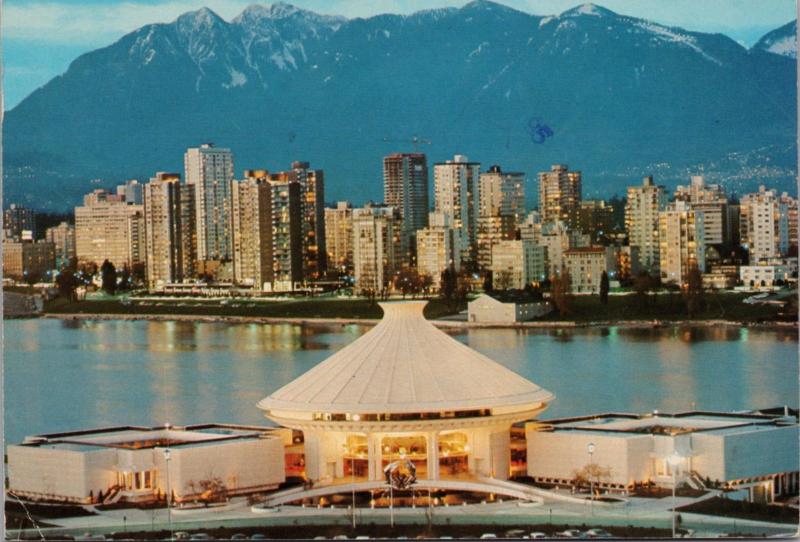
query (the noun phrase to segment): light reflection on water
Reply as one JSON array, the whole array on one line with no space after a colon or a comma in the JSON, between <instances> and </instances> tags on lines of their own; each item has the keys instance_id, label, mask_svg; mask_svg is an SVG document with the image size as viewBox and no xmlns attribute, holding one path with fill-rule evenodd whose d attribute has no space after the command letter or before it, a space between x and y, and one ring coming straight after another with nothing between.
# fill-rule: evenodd
<instances>
[{"instance_id":1,"label":"light reflection on water","mask_svg":"<svg viewBox=\"0 0 800 542\"><path fill-rule=\"evenodd\" d=\"M360 325L317 326L135 321L63 321L42 319L7 321L5 330L6 442L17 442L26 435L114 424L180 424L206 422L266 423L255 404L265 396L307 370L369 329ZM617 328L567 329L473 329L449 334L557 394L545 417L569 416L604 411L671 411L691 408L733 410L797 404L798 390L797 333L721 327Z\"/></svg>"}]
</instances>

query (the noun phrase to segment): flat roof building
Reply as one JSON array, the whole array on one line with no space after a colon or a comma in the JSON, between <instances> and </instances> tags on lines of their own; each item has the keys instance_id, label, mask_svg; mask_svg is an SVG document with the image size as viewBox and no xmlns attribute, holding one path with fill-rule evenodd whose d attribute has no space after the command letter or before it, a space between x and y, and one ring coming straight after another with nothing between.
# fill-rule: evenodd
<instances>
[{"instance_id":1,"label":"flat roof building","mask_svg":"<svg viewBox=\"0 0 800 542\"><path fill-rule=\"evenodd\" d=\"M659 213L666 208L667 200L667 192L664 186L654 184L652 176L645 176L641 186L629 186L627 192L627 201L625 209L625 223L629 238L629 245L636 248L638 255L637 266L652 275L658 274L660 266L659 223Z\"/></svg>"},{"instance_id":2,"label":"flat roof building","mask_svg":"<svg viewBox=\"0 0 800 542\"><path fill-rule=\"evenodd\" d=\"M516 289L521 289L530 284L543 281L547 278L546 269L546 248L531 241L521 240L500 240L492 246L492 259L491 266L493 286L497 290Z\"/></svg>"},{"instance_id":3,"label":"flat roof building","mask_svg":"<svg viewBox=\"0 0 800 542\"><path fill-rule=\"evenodd\" d=\"M604 475L596 483L601 487L613 489L632 489L636 484L651 483L664 487L672 487L674 464L676 485L686 484L696 488L709 487L744 490L751 500L772 501L776 495L796 491L798 466L798 424L795 416L745 413L690 412L666 414L656 413L643 415L611 413L526 424L528 475L541 483L572 484L579 471L591 463Z\"/></svg>"},{"instance_id":4,"label":"flat roof building","mask_svg":"<svg viewBox=\"0 0 800 542\"><path fill-rule=\"evenodd\" d=\"M401 221L399 212L395 207L369 204L367 206L353 210L352 219L354 283L356 293L377 294L388 288L393 274L400 269L402 260Z\"/></svg>"},{"instance_id":5,"label":"flat roof building","mask_svg":"<svg viewBox=\"0 0 800 542\"><path fill-rule=\"evenodd\" d=\"M452 160L434 164L434 204L435 212L444 214L447 218L448 224L454 229L459 231L460 236L464 241L462 258L466 261L474 260L477 226L477 218L479 214L480 196L479 182L480 176L480 162L470 162L466 156L456 154Z\"/></svg>"},{"instance_id":6,"label":"flat roof building","mask_svg":"<svg viewBox=\"0 0 800 542\"><path fill-rule=\"evenodd\" d=\"M45 236L46 241L54 243L56 263L56 267L61 268L67 265L71 259L75 257L75 226L65 221L63 221L57 225L46 229Z\"/></svg>"},{"instance_id":7,"label":"flat roof building","mask_svg":"<svg viewBox=\"0 0 800 542\"><path fill-rule=\"evenodd\" d=\"M523 295L506 295L497 291L490 294L482 294L468 303L468 322L494 324L503 324L523 322L548 314L552 309L549 302Z\"/></svg>"},{"instance_id":8,"label":"flat roof building","mask_svg":"<svg viewBox=\"0 0 800 542\"><path fill-rule=\"evenodd\" d=\"M53 242L40 241L36 242L30 241L22 241L4 240L3 245L3 275L10 277L20 279L31 277L42 279L44 274L55 269L56 262L55 253L55 246Z\"/></svg>"},{"instance_id":9,"label":"flat roof building","mask_svg":"<svg viewBox=\"0 0 800 542\"><path fill-rule=\"evenodd\" d=\"M412 246L411 241L417 231L427 226L429 207L428 172L426 155L422 153L394 153L383 158L384 201L387 205L395 207L399 212L401 220L400 228L403 256L404 260L408 258L408 252Z\"/></svg>"},{"instance_id":10,"label":"flat roof building","mask_svg":"<svg viewBox=\"0 0 800 542\"><path fill-rule=\"evenodd\" d=\"M573 293L584 293L595 294L600 293L602 272L610 273L614 272L616 265L616 259L613 247L580 247L567 249L563 254L564 267L568 270L571 278L570 288Z\"/></svg>"},{"instance_id":11,"label":"flat roof building","mask_svg":"<svg viewBox=\"0 0 800 542\"><path fill-rule=\"evenodd\" d=\"M324 214L326 233L326 248L328 252L327 261L329 266L338 273L345 273L352 272L353 262L353 207L348 201L339 201L334 208L326 208Z\"/></svg>"},{"instance_id":12,"label":"flat roof building","mask_svg":"<svg viewBox=\"0 0 800 542\"><path fill-rule=\"evenodd\" d=\"M27 499L92 504L123 501L142 502L164 500L169 490L174 502L197 499L212 486L226 497L274 489L285 480L284 459L284 446L291 443L291 433L280 429L235 425L206 424L181 427L165 426L151 427L123 426L27 437L22 444L8 446L8 492Z\"/></svg>"},{"instance_id":13,"label":"flat roof building","mask_svg":"<svg viewBox=\"0 0 800 542\"><path fill-rule=\"evenodd\" d=\"M569 171L568 165L554 164L549 172L539 172L539 209L542 215L542 222L563 221L572 228L577 227L579 206L582 198L582 176L580 171Z\"/></svg>"},{"instance_id":14,"label":"flat roof building","mask_svg":"<svg viewBox=\"0 0 800 542\"><path fill-rule=\"evenodd\" d=\"M93 263L100 266L107 258L118 270L144 261L144 226L143 205L126 203L124 196L112 194L105 190L99 189L84 196L84 204L75 208L75 250L79 263Z\"/></svg>"}]
</instances>

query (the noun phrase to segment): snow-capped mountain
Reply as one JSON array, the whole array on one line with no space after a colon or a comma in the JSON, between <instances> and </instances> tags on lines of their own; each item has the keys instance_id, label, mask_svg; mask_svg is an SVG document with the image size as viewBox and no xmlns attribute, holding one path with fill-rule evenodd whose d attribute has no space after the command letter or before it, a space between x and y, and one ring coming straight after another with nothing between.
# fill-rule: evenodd
<instances>
[{"instance_id":1,"label":"snow-capped mountain","mask_svg":"<svg viewBox=\"0 0 800 542\"><path fill-rule=\"evenodd\" d=\"M584 171L586 192L617 193L633 180L627 173L650 164L671 164L670 172L699 163L733 164L722 156L795 143L795 63L788 57L745 49L724 35L696 33L622 15L591 3L549 17L532 15L486 0L476 0L460 8L442 8L414 13L350 19L321 15L283 3L250 6L229 22L207 9L186 13L171 23L144 26L107 47L80 56L64 73L30 95L5 116L6 199L53 207L70 206L92 187L87 180L99 178L106 184L134 176L147 179L155 170L181 170L184 149L207 140L234 149L237 174L246 168L282 168L300 158L326 170L328 199L381 199L381 156L390 152L414 149L410 140L415 133L433 142L421 148L433 163L463 152L472 159L534 174L562 161ZM784 154L770 159L770 167L770 179L755 174L751 182L792 183L795 165ZM544 124L554 134L543 141L534 131Z\"/></svg>"},{"instance_id":2,"label":"snow-capped mountain","mask_svg":"<svg viewBox=\"0 0 800 542\"><path fill-rule=\"evenodd\" d=\"M754 45L754 49L758 49L795 59L797 56L797 21L795 20L766 34Z\"/></svg>"}]
</instances>

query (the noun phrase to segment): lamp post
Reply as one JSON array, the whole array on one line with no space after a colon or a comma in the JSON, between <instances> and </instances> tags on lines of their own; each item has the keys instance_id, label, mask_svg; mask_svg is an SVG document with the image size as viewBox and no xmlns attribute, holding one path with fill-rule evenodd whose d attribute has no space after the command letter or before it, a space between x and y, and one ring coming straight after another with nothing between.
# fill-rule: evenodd
<instances>
[{"instance_id":1,"label":"lamp post","mask_svg":"<svg viewBox=\"0 0 800 542\"><path fill-rule=\"evenodd\" d=\"M167 506L168 522L168 526L170 533L170 541L174 540L173 533L172 523L171 516L171 505L172 497L169 467L170 462L171 458L171 453L169 448L164 449L164 456L166 465L167 491Z\"/></svg>"},{"instance_id":2,"label":"lamp post","mask_svg":"<svg viewBox=\"0 0 800 542\"><path fill-rule=\"evenodd\" d=\"M355 497L355 479L354 462L355 458L353 453L351 450L351 494L352 526L354 530L356 527L356 521L355 508L356 504Z\"/></svg>"},{"instance_id":3,"label":"lamp post","mask_svg":"<svg viewBox=\"0 0 800 542\"><path fill-rule=\"evenodd\" d=\"M595 450L595 444L591 442L587 444L587 449L589 456L589 460L590 494L590 515L594 516L593 515L593 511L594 491L593 482L592 471L591 467L593 463L593 454Z\"/></svg>"},{"instance_id":4,"label":"lamp post","mask_svg":"<svg viewBox=\"0 0 800 542\"><path fill-rule=\"evenodd\" d=\"M356 527L356 517L355 508L356 504L355 497L355 455L353 451L354 450L350 450L351 460L351 514L352 528L355 529ZM352 417L353 421L358 422L360 421L360 415L355 413Z\"/></svg>"},{"instance_id":5,"label":"lamp post","mask_svg":"<svg viewBox=\"0 0 800 542\"><path fill-rule=\"evenodd\" d=\"M489 451L490 467L489 472L490 470L490 477L493 478L495 477L495 467L494 460L493 447L492 438L490 432L489 439Z\"/></svg>"},{"instance_id":6,"label":"lamp post","mask_svg":"<svg viewBox=\"0 0 800 542\"><path fill-rule=\"evenodd\" d=\"M390 487L390 525L393 530L394 527L394 521L393 500L393 485L391 481L391 479L389 483Z\"/></svg>"},{"instance_id":7,"label":"lamp post","mask_svg":"<svg viewBox=\"0 0 800 542\"><path fill-rule=\"evenodd\" d=\"M670 469L672 473L672 538L676 538L676 493L677 477L676 479L677 468L682 458L676 451L674 451L667 459L668 464L670 465Z\"/></svg>"}]
</instances>

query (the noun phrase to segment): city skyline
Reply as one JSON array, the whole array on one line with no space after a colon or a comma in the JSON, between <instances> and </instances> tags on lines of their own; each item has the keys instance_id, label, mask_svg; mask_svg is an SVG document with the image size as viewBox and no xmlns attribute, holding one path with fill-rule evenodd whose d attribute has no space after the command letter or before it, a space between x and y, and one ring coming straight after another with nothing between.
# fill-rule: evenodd
<instances>
[{"instance_id":1,"label":"city skyline","mask_svg":"<svg viewBox=\"0 0 800 542\"><path fill-rule=\"evenodd\" d=\"M485 168L462 154L434 165L431 183L425 153L389 154L383 158L385 201L363 203L335 198L336 206L324 201L324 170L311 170L309 162L294 161L288 171L244 170L244 180L235 178L233 151L208 143L186 150L183 185L180 174L159 172L144 185L132 179L110 191L98 188L83 197L84 205L75 207L75 227L58 226L37 234L33 211L14 204L6 210L5 243L20 254L6 270L14 276L49 274L59 253L59 270L65 267L65 235L73 236L77 265L132 270L141 264L145 270L132 278L157 291L203 279L269 293L302 291L317 281L335 281L341 288L353 284L355 294L367 295L410 288L433 292L448 289L445 272L481 276L500 290L525 288L545 282L557 283L562 275L572 293L599 293L609 279L629 281L643 273L680 287L701 279L710 286L728 288L749 276L753 287L761 265L774 268L771 283L791 274L796 267L798 199L763 187L736 200L721 186L695 174L671 195L649 175L639 184L628 186L627 198L611 205L603 199L588 199L582 191L581 172L559 163L538 174L541 205L527 207L522 172L505 172L497 163Z\"/></svg>"}]
</instances>

